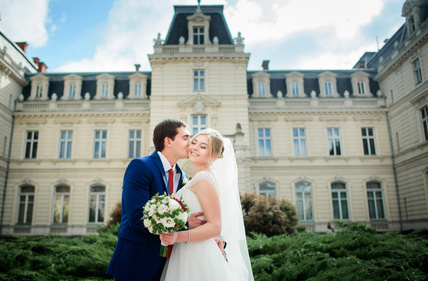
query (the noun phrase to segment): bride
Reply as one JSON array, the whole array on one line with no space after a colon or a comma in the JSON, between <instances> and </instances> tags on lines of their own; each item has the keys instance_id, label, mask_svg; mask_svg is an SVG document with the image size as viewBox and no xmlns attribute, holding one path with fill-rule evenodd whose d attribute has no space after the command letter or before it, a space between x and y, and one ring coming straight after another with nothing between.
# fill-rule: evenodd
<instances>
[{"instance_id":1,"label":"bride","mask_svg":"<svg viewBox=\"0 0 428 281\"><path fill-rule=\"evenodd\" d=\"M218 281L241 280L245 281L253 279L246 241L238 189L236 161L232 144L229 139L223 139L220 133L212 129L205 129L192 138L189 148L189 159L192 164L193 171L192 178L178 193L188 205L191 213L203 212L206 223L199 227L189 230L162 234L160 238L162 242L170 245L174 244L171 256L167 261L161 279L166 281L173 280L191 281L208 280ZM227 243L225 257L217 245L214 238L221 236Z\"/></svg>"}]
</instances>

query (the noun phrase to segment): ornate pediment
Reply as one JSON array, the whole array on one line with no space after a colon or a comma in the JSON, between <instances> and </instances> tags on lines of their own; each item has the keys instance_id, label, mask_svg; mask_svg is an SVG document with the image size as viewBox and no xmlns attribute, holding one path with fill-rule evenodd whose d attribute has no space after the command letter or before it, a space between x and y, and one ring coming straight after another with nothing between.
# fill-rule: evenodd
<instances>
[{"instance_id":1,"label":"ornate pediment","mask_svg":"<svg viewBox=\"0 0 428 281\"><path fill-rule=\"evenodd\" d=\"M176 104L180 107L188 107L192 106L194 111L200 113L200 112L204 112L206 107L219 107L221 104L221 102L213 98L204 95L199 94L183 99Z\"/></svg>"}]
</instances>

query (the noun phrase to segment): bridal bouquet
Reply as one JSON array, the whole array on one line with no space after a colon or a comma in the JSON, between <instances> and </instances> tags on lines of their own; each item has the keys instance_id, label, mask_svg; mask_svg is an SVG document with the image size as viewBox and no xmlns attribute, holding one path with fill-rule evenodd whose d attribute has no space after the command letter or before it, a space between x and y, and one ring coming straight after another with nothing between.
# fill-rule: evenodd
<instances>
[{"instance_id":1,"label":"bridal bouquet","mask_svg":"<svg viewBox=\"0 0 428 281\"><path fill-rule=\"evenodd\" d=\"M147 227L150 233L159 235L163 233L169 233L173 231L178 231L182 229L187 229L186 224L188 216L188 209L187 204L180 199L176 198L175 194L169 195L169 197L165 192L164 195L155 194L143 207L143 215L142 219L145 227ZM161 243L160 255L164 257L169 257L168 248L166 244Z\"/></svg>"}]
</instances>

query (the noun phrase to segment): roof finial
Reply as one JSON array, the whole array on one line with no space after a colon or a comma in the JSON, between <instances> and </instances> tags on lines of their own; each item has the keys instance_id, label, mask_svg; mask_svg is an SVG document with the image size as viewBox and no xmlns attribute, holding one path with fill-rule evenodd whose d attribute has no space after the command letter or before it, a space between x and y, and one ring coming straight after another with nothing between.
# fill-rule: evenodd
<instances>
[{"instance_id":1,"label":"roof finial","mask_svg":"<svg viewBox=\"0 0 428 281\"><path fill-rule=\"evenodd\" d=\"M196 12L197 13L201 13L201 11L200 4L201 0L197 0L198 4L198 6Z\"/></svg>"}]
</instances>

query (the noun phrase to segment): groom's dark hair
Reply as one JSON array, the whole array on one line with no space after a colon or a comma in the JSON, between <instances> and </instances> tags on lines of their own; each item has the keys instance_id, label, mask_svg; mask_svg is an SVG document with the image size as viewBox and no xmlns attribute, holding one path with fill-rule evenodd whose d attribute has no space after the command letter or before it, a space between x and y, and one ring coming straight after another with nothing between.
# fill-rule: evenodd
<instances>
[{"instance_id":1,"label":"groom's dark hair","mask_svg":"<svg viewBox=\"0 0 428 281\"><path fill-rule=\"evenodd\" d=\"M164 141L165 137L167 137L173 140L174 140L176 135L178 134L178 130L177 129L181 127L186 127L187 129L187 125L183 122L179 120L171 119L166 119L162 121L154 128L153 138L153 142L155 146L156 151L162 151L164 148Z\"/></svg>"}]
</instances>

